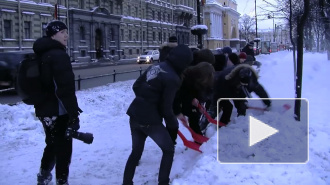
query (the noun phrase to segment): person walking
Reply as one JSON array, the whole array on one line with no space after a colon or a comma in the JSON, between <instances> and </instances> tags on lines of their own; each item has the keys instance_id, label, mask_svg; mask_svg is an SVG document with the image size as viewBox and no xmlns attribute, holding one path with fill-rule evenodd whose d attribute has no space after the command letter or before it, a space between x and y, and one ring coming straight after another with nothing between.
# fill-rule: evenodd
<instances>
[{"instance_id":1,"label":"person walking","mask_svg":"<svg viewBox=\"0 0 330 185\"><path fill-rule=\"evenodd\" d=\"M242 49L242 53L243 52L247 53L245 54L248 55L252 56L254 61L256 60L255 57L253 48L254 44L254 42L252 41L246 44L246 46Z\"/></svg>"},{"instance_id":2,"label":"person walking","mask_svg":"<svg viewBox=\"0 0 330 185\"><path fill-rule=\"evenodd\" d=\"M37 175L37 185L47 185L52 179L51 171L56 167L56 185L68 185L69 167L71 162L72 148L72 138L67 134L72 131L76 131L80 128L79 121L79 115L82 111L78 106L77 98L75 94L75 86L74 75L70 61L70 58L66 52L66 48L68 39L68 33L67 26L61 21L56 20L48 23L46 30L46 34L47 36L37 39L33 45L33 49L36 55L42 59L41 69L42 83L48 96L43 102L34 106L36 115L42 123L46 136L45 140L46 144L41 161L40 171Z\"/></svg>"},{"instance_id":3,"label":"person walking","mask_svg":"<svg viewBox=\"0 0 330 185\"><path fill-rule=\"evenodd\" d=\"M123 185L132 185L136 167L143 153L146 138L149 137L160 147L163 153L160 165L158 177L158 185L168 185L170 181L169 177L173 161L175 141L177 136L178 128L179 127L177 118L173 111L173 103L176 94L181 85L181 73L192 63L192 53L189 47L184 45L179 45L171 50L165 61L151 66L137 79L133 85L133 89L135 96L127 111L130 118L130 125L132 141L132 150L125 167L123 178ZM163 124L163 118L165 122L166 128Z\"/></svg>"}]
</instances>

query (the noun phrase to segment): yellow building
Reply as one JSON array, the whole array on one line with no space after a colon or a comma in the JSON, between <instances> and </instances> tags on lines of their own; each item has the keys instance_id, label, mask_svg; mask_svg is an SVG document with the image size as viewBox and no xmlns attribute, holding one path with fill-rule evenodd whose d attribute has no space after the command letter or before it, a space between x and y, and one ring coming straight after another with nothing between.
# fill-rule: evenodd
<instances>
[{"instance_id":1,"label":"yellow building","mask_svg":"<svg viewBox=\"0 0 330 185\"><path fill-rule=\"evenodd\" d=\"M240 14L237 11L237 5L235 0L207 0L203 10L204 24L209 28L207 33L204 37L204 44L205 48L211 49L222 48L226 46L229 46L235 49L238 43L239 45L239 30L238 26Z\"/></svg>"}]
</instances>

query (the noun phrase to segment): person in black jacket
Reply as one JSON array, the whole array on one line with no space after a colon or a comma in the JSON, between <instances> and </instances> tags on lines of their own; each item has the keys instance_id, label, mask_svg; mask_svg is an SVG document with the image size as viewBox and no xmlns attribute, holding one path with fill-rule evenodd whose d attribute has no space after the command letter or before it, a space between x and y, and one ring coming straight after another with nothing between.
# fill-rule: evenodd
<instances>
[{"instance_id":1,"label":"person in black jacket","mask_svg":"<svg viewBox=\"0 0 330 185\"><path fill-rule=\"evenodd\" d=\"M33 45L33 49L36 55L42 59L41 69L42 83L48 94L47 98L39 104L35 105L35 113L43 125L46 137L45 141L46 144L41 161L40 171L37 175L38 185L48 184L52 179L51 172L56 164L56 175L57 185L68 185L69 166L71 162L72 148L72 138L67 135L71 131L75 131L80 128L79 121L79 115L82 111L78 106L77 99L75 93L75 86L74 75L70 61L70 58L66 52L66 49L68 38L67 26L61 21L56 20L49 23L46 28L46 36L42 38L37 39Z\"/></svg>"},{"instance_id":2,"label":"person in black jacket","mask_svg":"<svg viewBox=\"0 0 330 185\"><path fill-rule=\"evenodd\" d=\"M258 81L258 77L257 73L254 68L247 64L240 64L233 66L229 67L222 71L216 72L215 77L214 88L214 92L211 105L209 111L212 117L216 117L217 111L217 101L222 98L227 98L229 99L219 101L219 110L222 110L222 114L219 121L225 124L229 123L232 112L233 106L230 101L231 98L244 98L249 97L251 92L255 92L260 98L269 98L268 94L263 87ZM248 107L246 101L242 100L233 100L234 104L237 110L237 116L244 116ZM267 99L262 99L263 103L268 107L272 106L271 105L271 101ZM203 120L200 127L205 128L208 123L206 120Z\"/></svg>"},{"instance_id":3,"label":"person in black jacket","mask_svg":"<svg viewBox=\"0 0 330 185\"><path fill-rule=\"evenodd\" d=\"M151 66L137 79L133 85L133 90L136 96L128 108L127 113L130 117L130 125L132 140L132 151L127 161L124 172L123 181L124 185L133 184L134 173L143 152L146 138L149 137L160 147L163 153L159 170L158 181L159 185L168 185L170 180L169 177L172 166L174 151L175 140L177 136L178 128L178 121L176 116L173 111L173 103L176 93L181 85L181 80L180 76L184 69L189 66L192 61L192 52L186 45L179 45L171 50L165 61ZM166 128L163 124L163 118L166 124Z\"/></svg>"},{"instance_id":4,"label":"person in black jacket","mask_svg":"<svg viewBox=\"0 0 330 185\"><path fill-rule=\"evenodd\" d=\"M203 135L199 126L199 121L201 117L201 114L196 107L192 105L193 99L197 99L199 102L204 103L211 99L212 89L213 91L214 67L208 62L200 62L194 66L188 67L183 73L183 81L179 91L177 94L174 104L174 112L180 120L185 120L184 115L188 117L189 126L197 133Z\"/></svg>"},{"instance_id":5,"label":"person in black jacket","mask_svg":"<svg viewBox=\"0 0 330 185\"><path fill-rule=\"evenodd\" d=\"M246 44L246 46L242 49L242 53L243 52L247 53L245 54L248 55L252 56L254 61L256 60L255 57L253 48L254 44L254 42L252 41Z\"/></svg>"}]
</instances>

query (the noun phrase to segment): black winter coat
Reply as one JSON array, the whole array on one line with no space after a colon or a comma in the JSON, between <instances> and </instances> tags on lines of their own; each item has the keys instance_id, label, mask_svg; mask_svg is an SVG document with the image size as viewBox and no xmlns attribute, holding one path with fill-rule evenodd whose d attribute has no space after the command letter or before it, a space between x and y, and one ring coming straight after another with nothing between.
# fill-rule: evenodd
<instances>
[{"instance_id":1,"label":"black winter coat","mask_svg":"<svg viewBox=\"0 0 330 185\"><path fill-rule=\"evenodd\" d=\"M228 67L223 70L224 71L217 72L215 73L214 92L212 103L213 106L216 106L218 99L223 98L244 98L246 97L244 93L240 87L239 89L240 83L239 71L244 68L250 69L252 73L251 78L250 76L247 88L247 89L251 94L251 92L255 92L260 98L269 98L268 94L267 93L261 84L260 83L259 85L257 72L251 66L247 64L239 64L239 65ZM268 100L263 100L264 104L268 106L272 103Z\"/></svg>"},{"instance_id":2,"label":"black winter coat","mask_svg":"<svg viewBox=\"0 0 330 185\"><path fill-rule=\"evenodd\" d=\"M48 37L44 37L36 40L32 47L34 51L37 56L41 57L42 61L41 70L42 82L45 88L48 93L48 97L41 103L34 106L35 108L35 112L37 117L49 117L61 115L68 113L70 117L77 117L81 111L78 106L77 99L75 93L75 86L74 75L71 64L69 56L66 52L65 47L59 42Z\"/></svg>"},{"instance_id":3,"label":"black winter coat","mask_svg":"<svg viewBox=\"0 0 330 185\"><path fill-rule=\"evenodd\" d=\"M248 55L252 56L255 61L256 59L255 58L254 51L252 48L251 50L247 44L242 50L242 52L244 52Z\"/></svg>"},{"instance_id":4,"label":"black winter coat","mask_svg":"<svg viewBox=\"0 0 330 185\"><path fill-rule=\"evenodd\" d=\"M127 111L127 114L142 125L149 125L162 124L163 117L164 118L166 125L169 129L178 129L178 122L176 116L173 111L173 103L175 95L181 85L181 80L180 76L183 70L190 65L192 58L192 54L190 50L187 46L181 45L172 49L167 59L167 60L161 63L151 66L137 79L133 85L133 90L136 97L130 105Z\"/></svg>"}]
</instances>

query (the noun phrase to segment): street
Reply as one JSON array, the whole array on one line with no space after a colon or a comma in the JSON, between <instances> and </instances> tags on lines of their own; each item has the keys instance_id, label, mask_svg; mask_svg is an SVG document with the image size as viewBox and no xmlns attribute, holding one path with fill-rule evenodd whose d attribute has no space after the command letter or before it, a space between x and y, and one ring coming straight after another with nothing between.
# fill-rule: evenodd
<instances>
[{"instance_id":1,"label":"street","mask_svg":"<svg viewBox=\"0 0 330 185\"><path fill-rule=\"evenodd\" d=\"M146 64L126 63L128 64L114 65L108 65L100 66L85 68L74 68L75 79L77 80L79 77L82 79L80 85L80 90L95 87L104 85L113 82L113 74L115 69L116 75L115 81L123 81L132 79L136 79L140 74L140 70L144 71L150 64ZM14 91L4 92L0 93L0 104L15 104L21 100ZM78 91L78 83L76 80L76 88ZM102 77L93 78L97 76L101 76ZM137 72L130 72L135 71ZM128 72L130 73L123 73Z\"/></svg>"}]
</instances>

